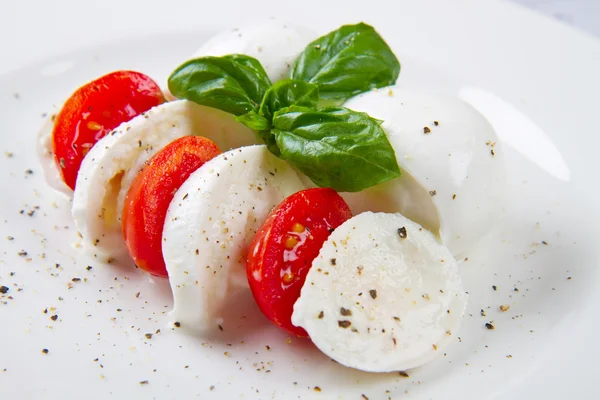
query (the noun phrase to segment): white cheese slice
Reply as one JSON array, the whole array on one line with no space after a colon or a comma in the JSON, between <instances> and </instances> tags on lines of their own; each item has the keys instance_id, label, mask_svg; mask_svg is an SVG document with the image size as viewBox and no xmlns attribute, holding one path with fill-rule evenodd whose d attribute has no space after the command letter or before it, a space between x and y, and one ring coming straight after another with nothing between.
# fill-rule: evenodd
<instances>
[{"instance_id":1,"label":"white cheese slice","mask_svg":"<svg viewBox=\"0 0 600 400\"><path fill-rule=\"evenodd\" d=\"M174 307L171 317L173 322L178 322L182 328L197 332L206 332L217 328L222 322L224 305L227 297L243 283L247 289L247 281L245 268L247 249L253 237L271 210L288 196L304 188L297 175L288 164L271 154L263 144L232 150L209 161L191 175L176 193L167 213L163 231L163 253L174 297Z\"/></svg>"},{"instance_id":2,"label":"white cheese slice","mask_svg":"<svg viewBox=\"0 0 600 400\"><path fill-rule=\"evenodd\" d=\"M324 244L318 257L314 260L294 309L292 323L305 329L316 346L328 356L343 365L361 370L375 372L401 371L421 366L436 357L455 338L465 309L467 297L463 289L456 262L446 247L438 243L432 233L399 214L365 212L350 219L336 229Z\"/></svg>"},{"instance_id":3,"label":"white cheese slice","mask_svg":"<svg viewBox=\"0 0 600 400\"><path fill-rule=\"evenodd\" d=\"M63 180L62 175L58 167L54 158L53 151L52 137L55 118L63 105L57 106L55 104L47 114L36 136L36 153L42 169L44 177L49 186L70 198L74 193L66 184Z\"/></svg>"}]
</instances>

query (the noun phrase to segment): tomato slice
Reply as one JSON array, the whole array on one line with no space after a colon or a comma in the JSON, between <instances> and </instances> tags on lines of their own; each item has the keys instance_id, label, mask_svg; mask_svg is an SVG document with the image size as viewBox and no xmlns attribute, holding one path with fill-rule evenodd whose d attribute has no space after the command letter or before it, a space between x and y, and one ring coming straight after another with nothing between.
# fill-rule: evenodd
<instances>
[{"instance_id":1,"label":"tomato slice","mask_svg":"<svg viewBox=\"0 0 600 400\"><path fill-rule=\"evenodd\" d=\"M186 136L173 141L152 157L142 171L138 174L126 196L122 218L122 229L126 245L137 266L154 275L162 277L168 276L162 253L162 235L164 222L168 208L176 192L189 176L206 162L221 153L218 147L208 138L193 136Z\"/></svg>"},{"instance_id":2,"label":"tomato slice","mask_svg":"<svg viewBox=\"0 0 600 400\"><path fill-rule=\"evenodd\" d=\"M247 277L254 297L259 307L268 319L285 330L301 337L309 337L303 328L292 325L291 318L294 304L297 300L313 260L317 257L322 245L333 230L352 216L348 206L341 196L331 189L323 188L302 190L290 196L273 209L255 236L249 248L247 259Z\"/></svg>"},{"instance_id":3,"label":"tomato slice","mask_svg":"<svg viewBox=\"0 0 600 400\"><path fill-rule=\"evenodd\" d=\"M90 82L76 90L64 104L55 121L53 132L53 151L55 160L65 182L71 189L75 188L77 174L84 157L95 144L99 140L122 123L128 121L134 117L165 101L164 97L158 85L149 77L140 73L131 71L116 71Z\"/></svg>"}]
</instances>

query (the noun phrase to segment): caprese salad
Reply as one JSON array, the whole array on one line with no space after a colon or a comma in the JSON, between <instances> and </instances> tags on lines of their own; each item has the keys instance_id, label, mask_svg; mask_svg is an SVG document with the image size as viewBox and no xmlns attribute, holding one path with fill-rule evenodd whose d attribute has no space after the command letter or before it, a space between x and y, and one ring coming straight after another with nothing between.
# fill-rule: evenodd
<instances>
[{"instance_id":1,"label":"caprese salad","mask_svg":"<svg viewBox=\"0 0 600 400\"><path fill-rule=\"evenodd\" d=\"M485 118L459 99L396 86L401 63L374 28L365 24L347 25L316 39L309 30L275 22L224 32L209 40L192 58L175 69L164 92L150 77L135 71L114 71L77 89L43 127L38 136L38 152L49 185L72 197L72 215L87 250L100 259L131 257L137 266L151 274L169 279L175 300L170 320L180 328L203 335L212 335L226 317L224 302L237 291L250 290L264 316L282 329L310 340L329 357L346 366L372 372L399 371L417 367L434 358L456 336L467 302L456 260L490 229L501 201L504 179L502 156L495 133Z\"/></svg>"}]
</instances>

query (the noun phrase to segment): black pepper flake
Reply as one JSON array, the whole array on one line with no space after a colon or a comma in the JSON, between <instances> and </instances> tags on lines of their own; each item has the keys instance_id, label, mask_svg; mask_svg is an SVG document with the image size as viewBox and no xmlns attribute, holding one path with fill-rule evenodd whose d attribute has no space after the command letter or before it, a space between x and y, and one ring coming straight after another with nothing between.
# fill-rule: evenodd
<instances>
[{"instance_id":1,"label":"black pepper flake","mask_svg":"<svg viewBox=\"0 0 600 400\"><path fill-rule=\"evenodd\" d=\"M14 237L10 236L7 236L7 240L11 241L14 240Z\"/></svg>"},{"instance_id":2,"label":"black pepper flake","mask_svg":"<svg viewBox=\"0 0 600 400\"><path fill-rule=\"evenodd\" d=\"M436 190L432 190L430 191L429 192L430 196L432 196L432 197L436 195L437 193L437 191Z\"/></svg>"},{"instance_id":3,"label":"black pepper flake","mask_svg":"<svg viewBox=\"0 0 600 400\"><path fill-rule=\"evenodd\" d=\"M9 287L5 286L0 286L0 292L1 294L5 294L10 290Z\"/></svg>"},{"instance_id":4,"label":"black pepper flake","mask_svg":"<svg viewBox=\"0 0 600 400\"><path fill-rule=\"evenodd\" d=\"M146 339L151 339L153 335L152 333L146 333L145 335Z\"/></svg>"},{"instance_id":5,"label":"black pepper flake","mask_svg":"<svg viewBox=\"0 0 600 400\"><path fill-rule=\"evenodd\" d=\"M409 374L407 372L403 371L399 371L398 374L403 377L408 378L409 376Z\"/></svg>"},{"instance_id":6,"label":"black pepper flake","mask_svg":"<svg viewBox=\"0 0 600 400\"><path fill-rule=\"evenodd\" d=\"M57 321L58 317L58 315L54 315L50 317L51 320L56 321Z\"/></svg>"},{"instance_id":7,"label":"black pepper flake","mask_svg":"<svg viewBox=\"0 0 600 400\"><path fill-rule=\"evenodd\" d=\"M318 319L323 319L324 315L324 311L320 311L320 313L318 315Z\"/></svg>"},{"instance_id":8,"label":"black pepper flake","mask_svg":"<svg viewBox=\"0 0 600 400\"><path fill-rule=\"evenodd\" d=\"M19 253L18 251L18 255L22 257L24 257L28 255L27 251L23 250L22 249Z\"/></svg>"},{"instance_id":9,"label":"black pepper flake","mask_svg":"<svg viewBox=\"0 0 600 400\"><path fill-rule=\"evenodd\" d=\"M453 194L452 199L455 200L457 196L456 194Z\"/></svg>"},{"instance_id":10,"label":"black pepper flake","mask_svg":"<svg viewBox=\"0 0 600 400\"><path fill-rule=\"evenodd\" d=\"M515 292L519 292L519 289L516 287L514 287L513 290Z\"/></svg>"},{"instance_id":11,"label":"black pepper flake","mask_svg":"<svg viewBox=\"0 0 600 400\"><path fill-rule=\"evenodd\" d=\"M72 281L75 282L80 282L81 280L81 278L72 278Z\"/></svg>"},{"instance_id":12,"label":"black pepper flake","mask_svg":"<svg viewBox=\"0 0 600 400\"><path fill-rule=\"evenodd\" d=\"M42 349L42 351L43 354L48 354L49 352L50 351L46 348Z\"/></svg>"},{"instance_id":13,"label":"black pepper flake","mask_svg":"<svg viewBox=\"0 0 600 400\"><path fill-rule=\"evenodd\" d=\"M138 147L142 147L142 141L140 140L138 140Z\"/></svg>"},{"instance_id":14,"label":"black pepper flake","mask_svg":"<svg viewBox=\"0 0 600 400\"><path fill-rule=\"evenodd\" d=\"M174 322L174 326L178 328L181 327L181 323L179 322Z\"/></svg>"},{"instance_id":15,"label":"black pepper flake","mask_svg":"<svg viewBox=\"0 0 600 400\"><path fill-rule=\"evenodd\" d=\"M223 327L221 327L223 326L219 324L218 326L219 330L224 331Z\"/></svg>"},{"instance_id":16,"label":"black pepper flake","mask_svg":"<svg viewBox=\"0 0 600 400\"><path fill-rule=\"evenodd\" d=\"M377 297L377 291L374 289L370 290L369 289L369 293L372 298L372 299L376 299Z\"/></svg>"},{"instance_id":17,"label":"black pepper flake","mask_svg":"<svg viewBox=\"0 0 600 400\"><path fill-rule=\"evenodd\" d=\"M405 227L402 227L397 230L398 234L402 240L407 238L407 231Z\"/></svg>"},{"instance_id":18,"label":"black pepper flake","mask_svg":"<svg viewBox=\"0 0 600 400\"><path fill-rule=\"evenodd\" d=\"M433 121L433 122L435 126L439 126L439 121L435 120L437 121Z\"/></svg>"},{"instance_id":19,"label":"black pepper flake","mask_svg":"<svg viewBox=\"0 0 600 400\"><path fill-rule=\"evenodd\" d=\"M31 175L35 172L31 169L27 169L25 172L26 174Z\"/></svg>"},{"instance_id":20,"label":"black pepper flake","mask_svg":"<svg viewBox=\"0 0 600 400\"><path fill-rule=\"evenodd\" d=\"M497 286L495 285L493 285L492 288L494 291L497 291Z\"/></svg>"},{"instance_id":21,"label":"black pepper flake","mask_svg":"<svg viewBox=\"0 0 600 400\"><path fill-rule=\"evenodd\" d=\"M149 381L147 380L142 380L144 381L140 381L139 384L141 385L145 385L149 384Z\"/></svg>"},{"instance_id":22,"label":"black pepper flake","mask_svg":"<svg viewBox=\"0 0 600 400\"><path fill-rule=\"evenodd\" d=\"M87 266L86 269L88 271L92 270L93 267L91 266Z\"/></svg>"},{"instance_id":23,"label":"black pepper flake","mask_svg":"<svg viewBox=\"0 0 600 400\"><path fill-rule=\"evenodd\" d=\"M336 260L337 259L333 258L330 260L331 265L334 266L336 265Z\"/></svg>"},{"instance_id":24,"label":"black pepper flake","mask_svg":"<svg viewBox=\"0 0 600 400\"><path fill-rule=\"evenodd\" d=\"M347 320L339 320L338 322L338 326L345 329L351 326L351 322Z\"/></svg>"},{"instance_id":25,"label":"black pepper flake","mask_svg":"<svg viewBox=\"0 0 600 400\"><path fill-rule=\"evenodd\" d=\"M491 322L490 324L489 322L485 324L485 327L489 330L494 330L495 328L495 327Z\"/></svg>"},{"instance_id":26,"label":"black pepper flake","mask_svg":"<svg viewBox=\"0 0 600 400\"><path fill-rule=\"evenodd\" d=\"M365 394L361 394L361 397L365 400L369 400L369 399Z\"/></svg>"},{"instance_id":27,"label":"black pepper flake","mask_svg":"<svg viewBox=\"0 0 600 400\"><path fill-rule=\"evenodd\" d=\"M352 311L348 309L341 307L340 310L340 314L343 316L350 316L352 315Z\"/></svg>"},{"instance_id":28,"label":"black pepper flake","mask_svg":"<svg viewBox=\"0 0 600 400\"><path fill-rule=\"evenodd\" d=\"M428 127L426 126L423 128L424 134L429 134L431 131L432 130Z\"/></svg>"},{"instance_id":29,"label":"black pepper flake","mask_svg":"<svg viewBox=\"0 0 600 400\"><path fill-rule=\"evenodd\" d=\"M540 242L544 245L548 245L548 242L544 241Z\"/></svg>"}]
</instances>

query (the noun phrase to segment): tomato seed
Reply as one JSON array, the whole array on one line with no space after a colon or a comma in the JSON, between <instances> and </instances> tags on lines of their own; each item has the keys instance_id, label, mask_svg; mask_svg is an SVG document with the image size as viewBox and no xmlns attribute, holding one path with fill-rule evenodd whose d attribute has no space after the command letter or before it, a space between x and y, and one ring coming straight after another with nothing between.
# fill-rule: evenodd
<instances>
[{"instance_id":1,"label":"tomato seed","mask_svg":"<svg viewBox=\"0 0 600 400\"><path fill-rule=\"evenodd\" d=\"M93 121L89 121L87 124L87 127L88 129L98 131L103 129L103 126L97 122Z\"/></svg>"},{"instance_id":2,"label":"tomato seed","mask_svg":"<svg viewBox=\"0 0 600 400\"><path fill-rule=\"evenodd\" d=\"M294 274L292 273L285 273L282 278L283 282L286 284L287 284L291 283L294 278Z\"/></svg>"},{"instance_id":3,"label":"tomato seed","mask_svg":"<svg viewBox=\"0 0 600 400\"><path fill-rule=\"evenodd\" d=\"M292 250L297 244L298 243L298 239L296 237L292 236L288 236L285 241L285 245L286 249Z\"/></svg>"},{"instance_id":4,"label":"tomato seed","mask_svg":"<svg viewBox=\"0 0 600 400\"><path fill-rule=\"evenodd\" d=\"M292 232L299 233L300 233L304 232L305 228L302 224L298 223L294 223L294 224L292 227Z\"/></svg>"}]
</instances>

